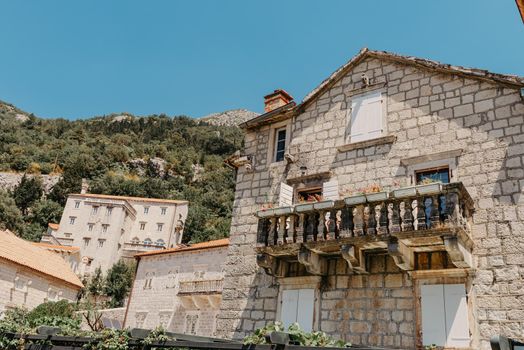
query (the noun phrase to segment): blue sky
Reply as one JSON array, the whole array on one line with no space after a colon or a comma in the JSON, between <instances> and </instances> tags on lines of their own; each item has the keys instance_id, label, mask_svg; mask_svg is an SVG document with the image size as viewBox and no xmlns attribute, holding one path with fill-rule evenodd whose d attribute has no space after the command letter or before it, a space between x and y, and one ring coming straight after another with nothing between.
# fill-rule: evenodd
<instances>
[{"instance_id":1,"label":"blue sky","mask_svg":"<svg viewBox=\"0 0 524 350\"><path fill-rule=\"evenodd\" d=\"M338 67L343 64L364 47L433 59L447 63L487 69L495 72L524 75L524 26L521 21L514 0L363 1L337 0L235 1L231 0L81 1L54 0L50 1L16 1L0 0L0 99L42 117L82 118L116 112L128 112L140 115L159 113L196 116L237 108L245 108L258 112L263 110L262 96L276 88L284 88L299 100Z\"/></svg>"}]
</instances>

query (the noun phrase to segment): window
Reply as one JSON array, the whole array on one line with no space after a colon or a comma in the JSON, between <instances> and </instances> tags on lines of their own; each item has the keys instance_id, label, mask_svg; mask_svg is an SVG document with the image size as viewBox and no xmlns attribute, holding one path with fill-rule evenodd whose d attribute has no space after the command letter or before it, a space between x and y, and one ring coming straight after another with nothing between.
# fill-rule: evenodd
<instances>
[{"instance_id":1,"label":"window","mask_svg":"<svg viewBox=\"0 0 524 350\"><path fill-rule=\"evenodd\" d=\"M69 220L70 225L73 225L75 223L76 217L72 216L69 217L70 222Z\"/></svg>"},{"instance_id":2,"label":"window","mask_svg":"<svg viewBox=\"0 0 524 350\"><path fill-rule=\"evenodd\" d=\"M114 207L107 207L106 211L106 215L109 216L112 214L113 208Z\"/></svg>"},{"instance_id":3,"label":"window","mask_svg":"<svg viewBox=\"0 0 524 350\"><path fill-rule=\"evenodd\" d=\"M167 208L166 207L162 207L161 210L161 215L166 215Z\"/></svg>"},{"instance_id":4,"label":"window","mask_svg":"<svg viewBox=\"0 0 524 350\"><path fill-rule=\"evenodd\" d=\"M289 290L283 290L282 294L281 316L281 321L286 328L293 323L297 322L304 331L311 332L313 327L313 319L315 298L314 295L314 289L291 289Z\"/></svg>"},{"instance_id":5,"label":"window","mask_svg":"<svg viewBox=\"0 0 524 350\"><path fill-rule=\"evenodd\" d=\"M160 239L159 239L154 243L158 246L165 246L165 244L164 240Z\"/></svg>"},{"instance_id":6,"label":"window","mask_svg":"<svg viewBox=\"0 0 524 350\"><path fill-rule=\"evenodd\" d=\"M314 188L311 188L297 191L298 197L298 202L315 201L320 200L322 197L322 189L318 187Z\"/></svg>"},{"instance_id":7,"label":"window","mask_svg":"<svg viewBox=\"0 0 524 350\"><path fill-rule=\"evenodd\" d=\"M279 162L284 160L284 157L286 145L286 127L278 129L275 132L275 143L274 148L275 152L274 159L275 162Z\"/></svg>"},{"instance_id":8,"label":"window","mask_svg":"<svg viewBox=\"0 0 524 350\"><path fill-rule=\"evenodd\" d=\"M146 238L143 243L145 244L143 245L150 245L152 244L152 240L150 238Z\"/></svg>"},{"instance_id":9,"label":"window","mask_svg":"<svg viewBox=\"0 0 524 350\"><path fill-rule=\"evenodd\" d=\"M135 313L135 324L137 328L139 328L143 327L147 314L147 312L139 312Z\"/></svg>"},{"instance_id":10,"label":"window","mask_svg":"<svg viewBox=\"0 0 524 350\"><path fill-rule=\"evenodd\" d=\"M98 212L99 206L93 206L91 212L92 215L96 215Z\"/></svg>"},{"instance_id":11,"label":"window","mask_svg":"<svg viewBox=\"0 0 524 350\"><path fill-rule=\"evenodd\" d=\"M109 224L102 224L102 233L106 233L108 230Z\"/></svg>"},{"instance_id":12,"label":"window","mask_svg":"<svg viewBox=\"0 0 524 350\"><path fill-rule=\"evenodd\" d=\"M164 329L167 329L168 327L171 316L171 312L159 312L159 322L160 326Z\"/></svg>"},{"instance_id":13,"label":"window","mask_svg":"<svg viewBox=\"0 0 524 350\"><path fill-rule=\"evenodd\" d=\"M64 233L64 236L68 238L72 236L72 233Z\"/></svg>"},{"instance_id":14,"label":"window","mask_svg":"<svg viewBox=\"0 0 524 350\"><path fill-rule=\"evenodd\" d=\"M155 275L155 273L153 272L146 272L145 277L145 281L143 290L144 289L151 289L152 287L152 281Z\"/></svg>"},{"instance_id":15,"label":"window","mask_svg":"<svg viewBox=\"0 0 524 350\"><path fill-rule=\"evenodd\" d=\"M145 222L141 222L140 225L140 230L145 230L146 223Z\"/></svg>"},{"instance_id":16,"label":"window","mask_svg":"<svg viewBox=\"0 0 524 350\"><path fill-rule=\"evenodd\" d=\"M132 244L139 244L140 242L139 238L138 237L134 237L131 241Z\"/></svg>"},{"instance_id":17,"label":"window","mask_svg":"<svg viewBox=\"0 0 524 350\"><path fill-rule=\"evenodd\" d=\"M149 207L144 207L144 214L148 214L149 210Z\"/></svg>"},{"instance_id":18,"label":"window","mask_svg":"<svg viewBox=\"0 0 524 350\"><path fill-rule=\"evenodd\" d=\"M50 287L49 289L48 287L47 300L50 301L58 301L59 297L59 292L56 288Z\"/></svg>"},{"instance_id":19,"label":"window","mask_svg":"<svg viewBox=\"0 0 524 350\"><path fill-rule=\"evenodd\" d=\"M26 292L30 283L28 279L23 277L17 276L15 277L14 286L15 290Z\"/></svg>"},{"instance_id":20,"label":"window","mask_svg":"<svg viewBox=\"0 0 524 350\"><path fill-rule=\"evenodd\" d=\"M104 239L98 239L98 248L102 248L103 247L106 240Z\"/></svg>"},{"instance_id":21,"label":"window","mask_svg":"<svg viewBox=\"0 0 524 350\"><path fill-rule=\"evenodd\" d=\"M93 231L94 225L94 223L88 223L88 230L89 232Z\"/></svg>"},{"instance_id":22,"label":"window","mask_svg":"<svg viewBox=\"0 0 524 350\"><path fill-rule=\"evenodd\" d=\"M158 223L157 226L157 231L160 232L163 230L163 225L165 224L161 223Z\"/></svg>"},{"instance_id":23,"label":"window","mask_svg":"<svg viewBox=\"0 0 524 350\"><path fill-rule=\"evenodd\" d=\"M452 347L469 347L470 341L466 291L464 284L439 284L435 285L421 285L421 304L423 344L435 344L439 346Z\"/></svg>"},{"instance_id":24,"label":"window","mask_svg":"<svg viewBox=\"0 0 524 350\"><path fill-rule=\"evenodd\" d=\"M349 128L350 130L350 141L351 143L369 140L382 136L383 130L383 121L384 117L383 108L383 100L381 92L374 92L372 93L360 96L356 96L352 98L350 124Z\"/></svg>"},{"instance_id":25,"label":"window","mask_svg":"<svg viewBox=\"0 0 524 350\"><path fill-rule=\"evenodd\" d=\"M416 184L421 184L427 182L436 182L449 183L451 178L450 174L450 170L448 166L441 166L443 167L438 167L430 169L426 169L415 171Z\"/></svg>"},{"instance_id":26,"label":"window","mask_svg":"<svg viewBox=\"0 0 524 350\"><path fill-rule=\"evenodd\" d=\"M189 314L191 315L186 315L186 329L185 333L188 334L196 335L196 328L198 319L198 315L196 314Z\"/></svg>"},{"instance_id":27,"label":"window","mask_svg":"<svg viewBox=\"0 0 524 350\"><path fill-rule=\"evenodd\" d=\"M74 205L75 209L78 209L80 207L80 203L82 202L79 201L75 201L75 207Z\"/></svg>"},{"instance_id":28,"label":"window","mask_svg":"<svg viewBox=\"0 0 524 350\"><path fill-rule=\"evenodd\" d=\"M89 246L90 242L91 239L86 237L84 238L83 239L84 247L85 247Z\"/></svg>"}]
</instances>

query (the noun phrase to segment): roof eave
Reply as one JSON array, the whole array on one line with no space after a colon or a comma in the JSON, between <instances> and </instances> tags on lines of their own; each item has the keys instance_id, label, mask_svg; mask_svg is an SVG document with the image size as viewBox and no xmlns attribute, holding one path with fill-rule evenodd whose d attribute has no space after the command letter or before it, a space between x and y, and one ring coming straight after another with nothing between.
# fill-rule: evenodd
<instances>
[{"instance_id":1,"label":"roof eave","mask_svg":"<svg viewBox=\"0 0 524 350\"><path fill-rule=\"evenodd\" d=\"M243 129L252 129L266 124L275 123L273 122L284 120L292 116L292 112L296 109L296 103L293 101L285 105L247 121L240 124L239 123L239 127Z\"/></svg>"}]
</instances>

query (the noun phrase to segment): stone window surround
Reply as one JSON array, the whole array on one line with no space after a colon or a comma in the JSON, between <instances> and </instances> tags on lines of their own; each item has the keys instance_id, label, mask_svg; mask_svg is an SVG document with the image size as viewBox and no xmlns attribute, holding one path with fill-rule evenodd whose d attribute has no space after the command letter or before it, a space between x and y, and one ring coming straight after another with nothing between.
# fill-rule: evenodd
<instances>
[{"instance_id":1,"label":"stone window surround","mask_svg":"<svg viewBox=\"0 0 524 350\"><path fill-rule=\"evenodd\" d=\"M286 137L285 154L288 151L291 140L291 125L292 127L291 119L288 119L271 125L270 124L269 129L268 149L267 156L267 163L270 167L274 166L278 166L282 164L285 160L278 162L275 161L275 146L276 144L275 139L277 134L276 131L285 127L286 129Z\"/></svg>"},{"instance_id":2,"label":"stone window surround","mask_svg":"<svg viewBox=\"0 0 524 350\"><path fill-rule=\"evenodd\" d=\"M421 285L442 284L465 284L470 332L470 338L476 333L474 310L472 303L474 297L472 297L473 289L472 280L469 275L472 273L472 269L452 268L454 269L434 270L428 270L412 271L408 273L411 277L413 281L413 286L415 305L415 325L417 337L416 341L418 346L422 347L422 325L421 302ZM472 344L472 348L460 348L465 350L470 349L476 349L479 347Z\"/></svg>"},{"instance_id":3,"label":"stone window surround","mask_svg":"<svg viewBox=\"0 0 524 350\"><path fill-rule=\"evenodd\" d=\"M279 287L277 303L277 320L281 319L282 300L283 290L308 289L314 289L315 301L314 309L313 322L312 328L314 331L319 330L320 310L320 303L321 291L320 293L321 277L319 276L302 276L298 277L289 277L281 278L277 279L277 283Z\"/></svg>"},{"instance_id":4,"label":"stone window surround","mask_svg":"<svg viewBox=\"0 0 524 350\"><path fill-rule=\"evenodd\" d=\"M450 182L454 182L459 181L457 168L458 166L458 158L462 153L462 149L456 149L458 150L453 150L420 156L407 158L401 160L401 165L405 166L407 171L406 172L407 184L411 185L415 185L415 172L427 169L430 169L440 167L448 167L450 171Z\"/></svg>"},{"instance_id":5,"label":"stone window surround","mask_svg":"<svg viewBox=\"0 0 524 350\"><path fill-rule=\"evenodd\" d=\"M163 318L163 316L168 316L167 319L166 325L165 326L163 325L161 326L165 329L169 329L168 328L171 323L173 316L173 310L166 309L162 309L158 311L159 324L160 326L161 321Z\"/></svg>"}]
</instances>

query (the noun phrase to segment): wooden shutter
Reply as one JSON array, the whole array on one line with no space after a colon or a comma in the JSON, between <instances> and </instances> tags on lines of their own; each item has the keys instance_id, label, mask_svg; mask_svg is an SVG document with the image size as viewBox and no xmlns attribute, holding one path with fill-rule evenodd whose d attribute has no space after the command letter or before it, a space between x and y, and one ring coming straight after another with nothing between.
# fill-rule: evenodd
<instances>
[{"instance_id":1,"label":"wooden shutter","mask_svg":"<svg viewBox=\"0 0 524 350\"><path fill-rule=\"evenodd\" d=\"M446 346L445 315L443 288L443 285L421 285L421 302L422 324L423 345L428 345L435 344L441 346Z\"/></svg>"},{"instance_id":2,"label":"wooden shutter","mask_svg":"<svg viewBox=\"0 0 524 350\"><path fill-rule=\"evenodd\" d=\"M322 194L324 200L338 200L339 198L339 191L338 180L331 180L333 181L325 182L323 183Z\"/></svg>"},{"instance_id":3,"label":"wooden shutter","mask_svg":"<svg viewBox=\"0 0 524 350\"><path fill-rule=\"evenodd\" d=\"M446 320L446 327L447 339L446 346L451 347L469 347L470 343L469 327L466 295L464 284L448 284L443 285L444 293L445 312Z\"/></svg>"},{"instance_id":4,"label":"wooden shutter","mask_svg":"<svg viewBox=\"0 0 524 350\"><path fill-rule=\"evenodd\" d=\"M298 298L297 317L296 321L305 332L311 332L313 325L314 303L314 289L300 289L298 294Z\"/></svg>"},{"instance_id":5,"label":"wooden shutter","mask_svg":"<svg viewBox=\"0 0 524 350\"><path fill-rule=\"evenodd\" d=\"M280 186L279 203L279 207L283 207L290 206L292 205L293 193L293 187L288 185L284 183L281 183Z\"/></svg>"},{"instance_id":6,"label":"wooden shutter","mask_svg":"<svg viewBox=\"0 0 524 350\"><path fill-rule=\"evenodd\" d=\"M382 100L382 96L380 92L376 92L359 97L352 98L350 129L350 142L356 142L363 141L379 137L382 135L383 125Z\"/></svg>"},{"instance_id":7,"label":"wooden shutter","mask_svg":"<svg viewBox=\"0 0 524 350\"><path fill-rule=\"evenodd\" d=\"M280 318L286 330L288 326L297 321L297 316L298 300L299 290L284 290L282 293L281 316Z\"/></svg>"}]
</instances>

